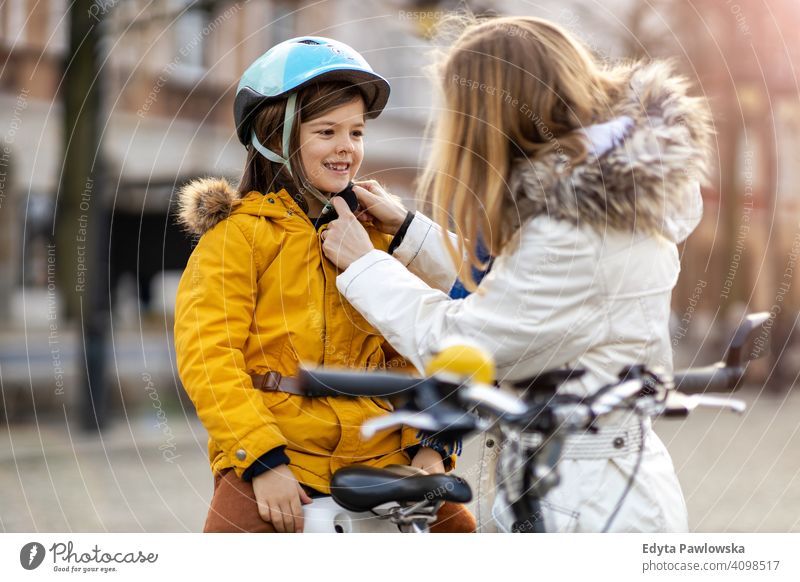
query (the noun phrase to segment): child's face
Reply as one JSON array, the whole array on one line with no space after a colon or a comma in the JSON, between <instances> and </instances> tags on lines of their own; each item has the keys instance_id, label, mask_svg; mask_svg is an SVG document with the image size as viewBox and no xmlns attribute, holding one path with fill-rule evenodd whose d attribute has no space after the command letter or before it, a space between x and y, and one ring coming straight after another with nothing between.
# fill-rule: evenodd
<instances>
[{"instance_id":1,"label":"child's face","mask_svg":"<svg viewBox=\"0 0 800 582\"><path fill-rule=\"evenodd\" d=\"M320 191L326 193L336 193L346 188L357 173L363 158L363 139L365 107L362 99L358 98L349 103L328 111L317 118L300 125L300 154L303 167L310 183Z\"/></svg>"}]
</instances>

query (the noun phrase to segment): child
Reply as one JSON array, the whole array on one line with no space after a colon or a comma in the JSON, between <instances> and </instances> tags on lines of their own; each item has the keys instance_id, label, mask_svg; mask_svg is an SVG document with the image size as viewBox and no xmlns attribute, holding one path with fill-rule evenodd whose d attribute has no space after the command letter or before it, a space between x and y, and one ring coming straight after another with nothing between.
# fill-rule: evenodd
<instances>
[{"instance_id":1,"label":"child","mask_svg":"<svg viewBox=\"0 0 800 582\"><path fill-rule=\"evenodd\" d=\"M337 270L322 254L320 236L334 216L328 199L337 192L356 207L350 184L362 161L364 120L378 116L388 100L389 86L354 49L333 40L309 37L290 40L273 47L247 69L239 86L234 105L238 137L248 148L247 164L237 192L223 179L202 179L185 186L180 195L180 220L191 233L200 237L179 285L176 309L175 339L180 377L209 433L209 456L216 482L205 532L235 531L302 532L302 504L310 503L312 495L327 494L332 472L354 463L381 467L391 464L409 464L433 472L443 472L448 453L420 446L412 429L385 432L366 442L360 435L361 424L392 409L382 399L308 398L301 395L294 378L301 363L363 369L379 369L403 365L386 341L340 296L335 286ZM368 236L376 247L386 249L391 239L371 229ZM452 518L450 525L475 529L473 525ZM462 519L472 517L451 507Z\"/></svg>"},{"instance_id":2,"label":"child","mask_svg":"<svg viewBox=\"0 0 800 582\"><path fill-rule=\"evenodd\" d=\"M323 250L343 271L336 280L341 293L418 368L450 334L468 335L495 355L500 381L519 382L558 367L583 368L588 372L562 389L584 396L615 380L623 366L639 364L672 370L669 322L671 292L681 269L676 244L686 238L699 221L703 210L698 182L705 174L709 161L710 115L702 100L686 96L686 86L663 62L603 68L577 40L555 24L537 18L513 17L483 20L468 27L448 51L440 73L446 105L439 116L432 159L422 191L433 194L436 223L417 213L412 219L373 182L355 190L362 205L388 233L403 238L391 257L368 244L355 217L337 200L338 218L327 231ZM669 454L649 424L619 413L599 423L598 432L569 436L560 466L561 482L542 503L547 531L687 531L686 507ZM447 296L459 271L468 288L476 288L470 267L484 267L474 251L477 240L495 260L473 294L456 300ZM506 482L494 508L501 529L509 529L514 519L508 505L519 497L523 484ZM456 243L443 235L452 223L457 227Z\"/></svg>"}]
</instances>

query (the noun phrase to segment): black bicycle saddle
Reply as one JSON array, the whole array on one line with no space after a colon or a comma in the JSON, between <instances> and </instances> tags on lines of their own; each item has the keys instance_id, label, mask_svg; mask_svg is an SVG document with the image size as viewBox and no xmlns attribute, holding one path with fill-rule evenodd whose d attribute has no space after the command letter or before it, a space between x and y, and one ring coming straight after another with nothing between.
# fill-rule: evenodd
<instances>
[{"instance_id":1,"label":"black bicycle saddle","mask_svg":"<svg viewBox=\"0 0 800 582\"><path fill-rule=\"evenodd\" d=\"M390 470L364 466L353 466L340 469L333 476L331 483L331 495L338 504L349 510L359 512L368 511L387 502L416 502L426 500L436 500L466 503L472 499L471 489L465 481L457 476L440 474L427 475L405 476Z\"/></svg>"}]
</instances>

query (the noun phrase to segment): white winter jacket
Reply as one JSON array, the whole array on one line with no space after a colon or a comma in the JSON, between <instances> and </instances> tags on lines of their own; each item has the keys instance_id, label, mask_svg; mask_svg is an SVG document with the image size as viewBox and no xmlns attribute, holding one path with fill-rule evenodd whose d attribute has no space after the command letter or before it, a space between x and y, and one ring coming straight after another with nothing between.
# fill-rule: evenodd
<instances>
[{"instance_id":1,"label":"white winter jacket","mask_svg":"<svg viewBox=\"0 0 800 582\"><path fill-rule=\"evenodd\" d=\"M616 378L621 367L633 364L673 368L668 326L671 293L681 269L676 244L685 238L701 219L702 203L697 182L704 172L709 120L702 105L685 95L683 86L672 78L664 65L654 64L631 70L630 93L619 105L611 122L586 129L594 153L581 165L566 173L554 171L564 162L558 157L517 164L509 182L523 223L474 293L461 301L447 296L457 274L443 246L440 228L418 213L393 256L374 250L356 261L336 279L340 292L419 370L447 336L470 336L495 356L499 380L518 381L561 366L586 369L589 373L564 389L587 393ZM615 505L637 460L640 439L617 453L594 459L580 453L561 462L562 484L550 493L544 503L547 528L562 531L600 531ZM636 483L614 523L613 531L683 531L688 528L684 503L670 457L648 424L645 428L643 461ZM609 438L636 433L628 418L609 419ZM501 529L508 526L510 518L501 498L494 506Z\"/></svg>"},{"instance_id":2,"label":"white winter jacket","mask_svg":"<svg viewBox=\"0 0 800 582\"><path fill-rule=\"evenodd\" d=\"M544 216L532 219L522 229L513 247L498 257L476 292L461 300L452 300L446 295L456 280L456 270L443 245L440 227L418 212L394 256L375 250L355 261L337 280L338 289L398 350L421 370L446 338L457 335L470 337L494 355L500 381L520 381L546 370L567 366L583 368L589 372L582 380L586 393L616 378L619 370L626 364L641 363L671 369L672 358L668 328L671 292L680 270L676 241L664 237L612 232L603 235Z\"/></svg>"}]
</instances>

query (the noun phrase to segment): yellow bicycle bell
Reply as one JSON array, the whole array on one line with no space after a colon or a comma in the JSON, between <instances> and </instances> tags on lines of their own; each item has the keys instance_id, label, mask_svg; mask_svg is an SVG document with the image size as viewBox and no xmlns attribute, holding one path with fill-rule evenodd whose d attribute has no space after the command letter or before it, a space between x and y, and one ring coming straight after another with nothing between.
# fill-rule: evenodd
<instances>
[{"instance_id":1,"label":"yellow bicycle bell","mask_svg":"<svg viewBox=\"0 0 800 582\"><path fill-rule=\"evenodd\" d=\"M450 377L458 383L462 383L466 380L477 383L491 385L495 379L495 365L492 355L473 341L462 337L453 337L445 341L442 348L428 361L426 368L426 376Z\"/></svg>"}]
</instances>

